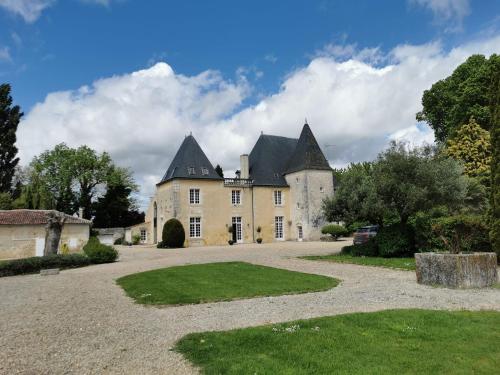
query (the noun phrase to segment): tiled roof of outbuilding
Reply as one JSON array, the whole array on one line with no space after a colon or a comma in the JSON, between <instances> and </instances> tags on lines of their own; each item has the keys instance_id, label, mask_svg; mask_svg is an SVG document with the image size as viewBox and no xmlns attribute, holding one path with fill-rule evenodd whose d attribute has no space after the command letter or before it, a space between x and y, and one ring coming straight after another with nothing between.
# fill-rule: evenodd
<instances>
[{"instance_id":1,"label":"tiled roof of outbuilding","mask_svg":"<svg viewBox=\"0 0 500 375\"><path fill-rule=\"evenodd\" d=\"M223 180L217 173L201 148L193 136L189 135L184 140L162 179L158 185L176 178L195 179Z\"/></svg>"},{"instance_id":2,"label":"tiled roof of outbuilding","mask_svg":"<svg viewBox=\"0 0 500 375\"><path fill-rule=\"evenodd\" d=\"M28 225L47 224L50 212L55 213L60 215L64 215L66 219L65 222L67 224L85 224L89 225L92 223L90 220L82 219L78 217L74 217L70 215L53 210L38 210L20 209L15 210L0 210L0 225Z\"/></svg>"}]
</instances>

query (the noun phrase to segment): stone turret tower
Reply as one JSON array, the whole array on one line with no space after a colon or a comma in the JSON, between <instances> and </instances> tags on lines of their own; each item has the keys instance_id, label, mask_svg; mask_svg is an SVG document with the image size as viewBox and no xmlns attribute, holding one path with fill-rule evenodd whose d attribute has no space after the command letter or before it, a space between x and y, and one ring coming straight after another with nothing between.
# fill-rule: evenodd
<instances>
[{"instance_id":1,"label":"stone turret tower","mask_svg":"<svg viewBox=\"0 0 500 375\"><path fill-rule=\"evenodd\" d=\"M333 181L332 170L317 142L307 122L304 125L295 149L288 163L285 173L285 178L290 188L290 210L292 225L291 231L293 237L299 240L319 240L321 233L321 227L326 223L322 217L322 203L325 198L333 195Z\"/></svg>"}]
</instances>

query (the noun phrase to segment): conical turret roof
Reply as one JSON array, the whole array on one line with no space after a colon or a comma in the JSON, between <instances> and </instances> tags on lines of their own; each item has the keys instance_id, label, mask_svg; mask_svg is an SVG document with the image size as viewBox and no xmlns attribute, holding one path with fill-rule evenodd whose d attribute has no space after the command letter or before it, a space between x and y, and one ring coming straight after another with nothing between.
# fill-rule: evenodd
<instances>
[{"instance_id":1,"label":"conical turret roof","mask_svg":"<svg viewBox=\"0 0 500 375\"><path fill-rule=\"evenodd\" d=\"M202 179L223 180L216 172L209 160L193 136L190 135L185 138L161 181L159 184L178 178L189 179Z\"/></svg>"},{"instance_id":2,"label":"conical turret roof","mask_svg":"<svg viewBox=\"0 0 500 375\"><path fill-rule=\"evenodd\" d=\"M289 160L285 173L287 174L303 170L331 170L330 166L319 146L308 124L305 123L302 130L296 147L292 155Z\"/></svg>"}]
</instances>

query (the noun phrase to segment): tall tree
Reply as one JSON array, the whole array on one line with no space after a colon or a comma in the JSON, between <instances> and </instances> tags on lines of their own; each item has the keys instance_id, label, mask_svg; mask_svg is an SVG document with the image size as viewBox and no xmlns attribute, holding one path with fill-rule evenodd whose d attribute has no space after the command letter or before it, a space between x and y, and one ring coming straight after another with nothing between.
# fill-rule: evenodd
<instances>
[{"instance_id":1,"label":"tall tree","mask_svg":"<svg viewBox=\"0 0 500 375\"><path fill-rule=\"evenodd\" d=\"M423 110L416 115L417 120L427 122L434 130L436 139L440 142L444 142L452 136L460 126L467 123L471 117L475 118L478 124L484 129L489 130L491 125L491 115L489 109L492 94L489 89L492 76L498 68L499 55L492 54L489 59L482 55L472 55L448 77L433 84L431 88L425 91L422 98Z\"/></svg>"},{"instance_id":2,"label":"tall tree","mask_svg":"<svg viewBox=\"0 0 500 375\"><path fill-rule=\"evenodd\" d=\"M490 237L493 249L497 254L500 263L500 61L496 60L496 66L495 73L492 77L492 82L490 92L491 98L492 98L490 107L491 113L491 140L492 150L491 173L491 200Z\"/></svg>"},{"instance_id":3,"label":"tall tree","mask_svg":"<svg viewBox=\"0 0 500 375\"><path fill-rule=\"evenodd\" d=\"M223 170L221 166L218 163L216 167L215 166L215 171L219 176L223 178L224 176Z\"/></svg>"},{"instance_id":4,"label":"tall tree","mask_svg":"<svg viewBox=\"0 0 500 375\"><path fill-rule=\"evenodd\" d=\"M120 168L117 168L113 173L108 183L106 194L95 202L94 207L94 226L98 228L127 227L144 221L144 213L137 210L135 203L131 197L131 193L137 191L137 187L133 181L129 170Z\"/></svg>"},{"instance_id":5,"label":"tall tree","mask_svg":"<svg viewBox=\"0 0 500 375\"><path fill-rule=\"evenodd\" d=\"M17 105L13 106L12 98L10 94L11 88L10 84L1 84L0 87L0 192L6 193L10 193L12 186L12 182L19 159L16 155L17 155L18 150L15 145L16 141L16 133L19 122L23 114Z\"/></svg>"},{"instance_id":6,"label":"tall tree","mask_svg":"<svg viewBox=\"0 0 500 375\"><path fill-rule=\"evenodd\" d=\"M459 128L455 135L447 142L446 153L450 156L462 162L464 167L464 173L471 177L476 177L485 176L489 179L491 159L491 150L490 133L479 125L472 117L468 123Z\"/></svg>"}]
</instances>

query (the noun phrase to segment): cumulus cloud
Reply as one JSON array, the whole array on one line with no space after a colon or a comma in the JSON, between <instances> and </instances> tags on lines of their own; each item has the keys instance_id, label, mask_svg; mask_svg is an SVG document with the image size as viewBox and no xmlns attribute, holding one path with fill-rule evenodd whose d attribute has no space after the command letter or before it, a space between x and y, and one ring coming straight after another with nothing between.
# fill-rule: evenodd
<instances>
[{"instance_id":1,"label":"cumulus cloud","mask_svg":"<svg viewBox=\"0 0 500 375\"><path fill-rule=\"evenodd\" d=\"M0 62L4 61L5 62L11 62L12 60L9 49L8 47L1 47L0 50Z\"/></svg>"},{"instance_id":2,"label":"cumulus cloud","mask_svg":"<svg viewBox=\"0 0 500 375\"><path fill-rule=\"evenodd\" d=\"M411 3L424 7L432 11L437 22L442 23L450 23L450 26L445 30L452 32L461 30L462 28L463 19L470 13L470 9L469 0L411 0Z\"/></svg>"},{"instance_id":3,"label":"cumulus cloud","mask_svg":"<svg viewBox=\"0 0 500 375\"><path fill-rule=\"evenodd\" d=\"M168 64L160 62L147 69L123 75L102 79L73 91L51 93L28 113L19 127L18 142L22 164L27 164L33 156L61 142L74 146L86 144L100 151L107 150L119 165L131 167L141 188L143 208L186 134L192 132L214 165L218 163L227 171L237 169L240 153L249 153L261 132L298 138L305 116L332 166L342 166L350 162L370 160L393 139L406 139L415 144L433 141L433 133L427 126L416 122L415 113L419 111L422 92L434 82L448 75L471 54L480 53L488 55L500 49L500 36L460 45L446 52L438 42L421 45L400 45L383 56L383 64L374 64L360 57L361 52L354 48L340 60L335 54L324 53L311 59L308 65L291 72L284 80L278 92L265 97L255 105L245 107L241 104L254 93L241 71L234 82L226 79L217 72L208 70L192 77L175 73Z\"/></svg>"}]
</instances>

